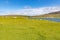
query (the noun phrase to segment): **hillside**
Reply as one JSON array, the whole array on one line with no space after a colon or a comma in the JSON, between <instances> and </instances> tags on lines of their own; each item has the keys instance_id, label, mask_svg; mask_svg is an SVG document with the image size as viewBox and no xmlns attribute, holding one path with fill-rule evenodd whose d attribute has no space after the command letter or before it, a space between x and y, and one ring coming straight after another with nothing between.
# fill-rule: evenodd
<instances>
[{"instance_id":1,"label":"hillside","mask_svg":"<svg viewBox=\"0 0 60 40\"><path fill-rule=\"evenodd\" d=\"M11 17L10 18L16 17L19 18L27 18L25 17L30 18L28 17L37 18L60 18L60 11L56 12L54 12L42 15L31 16L25 15L3 15L1 16L0 14L0 17L7 18Z\"/></svg>"},{"instance_id":2,"label":"hillside","mask_svg":"<svg viewBox=\"0 0 60 40\"><path fill-rule=\"evenodd\" d=\"M34 18L60 18L60 11L58 12L54 12L47 14L35 16L31 16Z\"/></svg>"}]
</instances>

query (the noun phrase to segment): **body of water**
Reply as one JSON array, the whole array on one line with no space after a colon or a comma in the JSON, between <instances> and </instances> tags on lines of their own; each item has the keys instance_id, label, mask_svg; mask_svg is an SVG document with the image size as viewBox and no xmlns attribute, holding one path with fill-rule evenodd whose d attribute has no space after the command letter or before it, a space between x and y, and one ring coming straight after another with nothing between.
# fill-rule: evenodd
<instances>
[{"instance_id":1,"label":"body of water","mask_svg":"<svg viewBox=\"0 0 60 40\"><path fill-rule=\"evenodd\" d=\"M53 21L60 22L60 18L40 18L43 20L48 20Z\"/></svg>"},{"instance_id":2,"label":"body of water","mask_svg":"<svg viewBox=\"0 0 60 40\"><path fill-rule=\"evenodd\" d=\"M29 18L31 19L42 20L46 20L53 21L60 22L60 18Z\"/></svg>"}]
</instances>

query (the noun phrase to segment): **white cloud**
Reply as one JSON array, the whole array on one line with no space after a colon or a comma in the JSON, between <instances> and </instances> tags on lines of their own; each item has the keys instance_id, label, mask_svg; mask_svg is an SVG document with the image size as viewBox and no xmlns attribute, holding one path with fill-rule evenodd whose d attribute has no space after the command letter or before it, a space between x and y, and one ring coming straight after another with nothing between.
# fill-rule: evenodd
<instances>
[{"instance_id":1,"label":"white cloud","mask_svg":"<svg viewBox=\"0 0 60 40\"><path fill-rule=\"evenodd\" d=\"M17 11L6 13L9 15L24 15L31 16L40 15L47 14L53 12L60 11L60 7L46 7L34 8L28 8L28 7L24 9L16 10Z\"/></svg>"}]
</instances>

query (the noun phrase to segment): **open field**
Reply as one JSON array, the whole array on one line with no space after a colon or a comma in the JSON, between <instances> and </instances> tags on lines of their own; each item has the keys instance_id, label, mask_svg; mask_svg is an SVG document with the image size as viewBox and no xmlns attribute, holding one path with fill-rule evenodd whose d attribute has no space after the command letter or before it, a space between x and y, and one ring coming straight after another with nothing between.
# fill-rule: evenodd
<instances>
[{"instance_id":1,"label":"open field","mask_svg":"<svg viewBox=\"0 0 60 40\"><path fill-rule=\"evenodd\" d=\"M60 22L55 22L44 20L33 20L22 17L23 18L9 18L11 17L8 18L0 17L0 40L60 40Z\"/></svg>"}]
</instances>

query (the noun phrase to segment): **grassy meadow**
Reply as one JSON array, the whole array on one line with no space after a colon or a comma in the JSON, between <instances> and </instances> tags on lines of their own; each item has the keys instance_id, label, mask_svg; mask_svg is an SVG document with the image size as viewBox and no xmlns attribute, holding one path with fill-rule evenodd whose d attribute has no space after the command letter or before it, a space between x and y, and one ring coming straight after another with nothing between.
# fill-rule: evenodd
<instances>
[{"instance_id":1,"label":"grassy meadow","mask_svg":"<svg viewBox=\"0 0 60 40\"><path fill-rule=\"evenodd\" d=\"M56 22L44 20L34 20L23 17L14 18L10 17L4 18L6 17L0 17L0 40L60 40L60 22Z\"/></svg>"}]
</instances>

